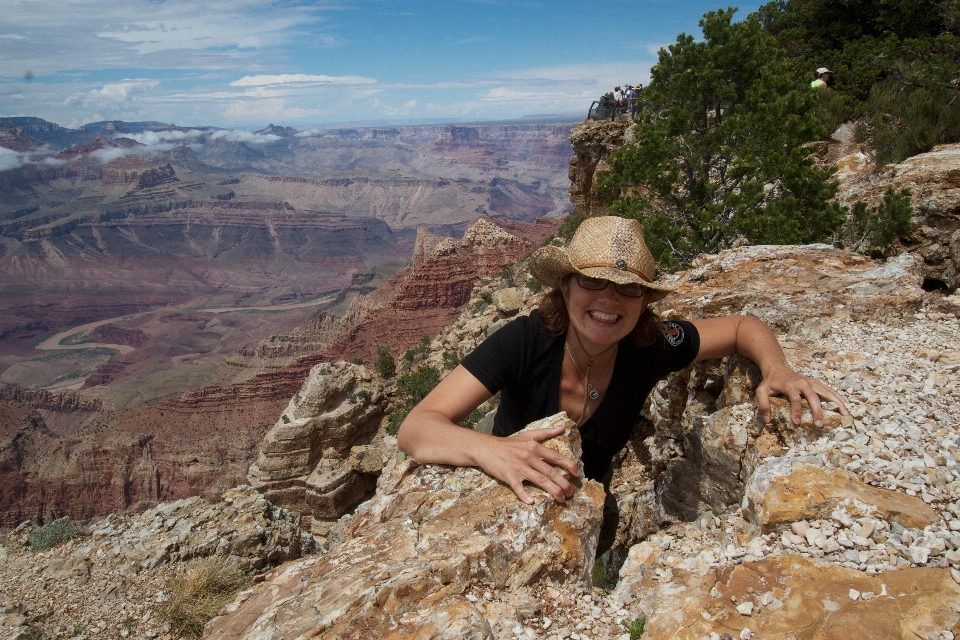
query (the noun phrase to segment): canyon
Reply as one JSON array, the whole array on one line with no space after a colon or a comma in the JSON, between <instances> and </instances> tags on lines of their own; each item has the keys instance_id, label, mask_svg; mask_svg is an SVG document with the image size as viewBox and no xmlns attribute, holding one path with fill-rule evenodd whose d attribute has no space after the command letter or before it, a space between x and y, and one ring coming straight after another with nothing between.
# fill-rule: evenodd
<instances>
[{"instance_id":1,"label":"canyon","mask_svg":"<svg viewBox=\"0 0 960 640\"><path fill-rule=\"evenodd\" d=\"M94 542L75 541L47 555L27 551L25 524L5 541L11 585L21 573L40 574L83 602L85 580L126 585L125 605L139 614L127 627L160 636L165 629L152 618L163 565L215 553L203 536L224 518L197 498L155 504L190 494L248 504L264 532L258 554L288 563L260 562L253 584L205 628L208 638L285 637L309 632L320 637L630 637L624 630L645 615L650 637L841 637L853 628L876 637L953 638L960 630L960 419L956 371L960 364L960 300L952 290L957 203L955 147L945 147L876 173L853 154L838 153L845 190L876 199L891 183L912 188L915 210L914 229L888 255L870 258L828 246L746 247L698 258L687 272L664 276L679 288L656 308L665 318L744 313L761 317L775 330L793 367L842 391L852 415L829 411L824 425L790 423L785 400L774 400L772 422L760 422L752 394L761 377L755 365L740 357L699 362L658 384L631 441L618 457L611 487L621 514L614 549L591 567L602 503L598 487L583 482L568 509L539 493L529 510L479 470L421 465L403 456L382 427L395 390L369 366L378 343L397 355L425 337L423 361L444 370L517 313L529 313L541 293L524 268L525 254L556 230L557 219L510 222L488 217L473 220L458 239L418 228L407 268L391 273L357 272L325 310L224 360L233 369L274 358L274 370L247 369L245 380L190 390L148 406L117 411L95 386L77 391L8 390L0 399L0 449L5 523L43 515L43 508L83 505L72 517L90 517L103 505L124 513L149 508L136 522L115 514L93 527ZM49 606L25 584L23 596L8 594L0 625L21 634L79 624L90 636L123 637L126 622L89 599L71 610ZM620 134L604 123L575 128L570 197L602 215L588 185ZM151 331L120 320L102 324L101 337L129 347ZM576 430L550 444L577 457ZM179 311L185 323L213 323L199 311ZM150 553L126 548L138 529ZM268 546L294 531L302 543ZM275 507L263 508L247 481Z\"/></svg>"},{"instance_id":2,"label":"canyon","mask_svg":"<svg viewBox=\"0 0 960 640\"><path fill-rule=\"evenodd\" d=\"M36 118L2 118L0 144L20 154L23 165L0 173L0 410L4 423L6 489L0 500L3 522L11 524L56 508L80 519L122 508L142 509L161 500L200 494L212 497L245 477L260 439L313 363L343 357L373 359L377 347L387 347L397 356L453 319L467 301L474 280L518 259L556 229L556 218L567 208L565 171L570 156L569 123L297 130L272 126L253 134L153 123L98 122L74 131ZM432 248L445 238L454 243L480 218L501 226L514 241L452 249L440 263L422 264L424 241Z\"/></svg>"}]
</instances>

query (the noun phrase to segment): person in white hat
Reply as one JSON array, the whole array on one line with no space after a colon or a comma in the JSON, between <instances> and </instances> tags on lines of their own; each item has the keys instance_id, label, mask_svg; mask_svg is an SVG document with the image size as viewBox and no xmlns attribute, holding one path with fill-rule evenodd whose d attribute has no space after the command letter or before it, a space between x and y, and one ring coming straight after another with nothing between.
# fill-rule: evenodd
<instances>
[{"instance_id":1,"label":"person in white hat","mask_svg":"<svg viewBox=\"0 0 960 640\"><path fill-rule=\"evenodd\" d=\"M578 425L583 445L584 475L595 480L604 480L614 457L627 442L649 392L659 380L695 361L740 353L757 363L764 377L756 392L762 420L770 421L770 396L780 394L789 397L793 422L800 424L801 398L807 399L816 424L823 424L821 399L836 403L841 414L848 413L840 394L817 381L797 374L787 362L773 332L761 321L748 315L662 323L646 305L669 294L673 286L654 281L655 262L644 241L642 227L638 221L608 216L585 219L566 249L546 245L530 257L529 272L553 289L543 296L538 309L505 325L476 348L408 416L398 431L398 447L419 462L480 467L512 488L520 500L533 503L524 481L540 487L562 503L575 489L562 472L578 476L577 463L540 443L563 432L560 428L529 432L514 438L501 437L517 432L532 421L563 411ZM497 391L502 394L491 435L461 428L456 424Z\"/></svg>"},{"instance_id":2,"label":"person in white hat","mask_svg":"<svg viewBox=\"0 0 960 640\"><path fill-rule=\"evenodd\" d=\"M828 88L832 73L827 67L821 67L816 70L816 79L811 82L810 87L815 89L824 88Z\"/></svg>"}]
</instances>

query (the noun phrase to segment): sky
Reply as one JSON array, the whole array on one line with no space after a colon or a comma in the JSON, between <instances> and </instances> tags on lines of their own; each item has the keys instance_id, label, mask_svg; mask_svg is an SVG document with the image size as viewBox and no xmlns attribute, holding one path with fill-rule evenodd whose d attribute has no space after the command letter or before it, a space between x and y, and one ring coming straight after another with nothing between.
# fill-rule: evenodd
<instances>
[{"instance_id":1,"label":"sky","mask_svg":"<svg viewBox=\"0 0 960 640\"><path fill-rule=\"evenodd\" d=\"M591 102L616 85L646 83L660 48L673 43L680 32L700 37L699 20L705 12L730 5L698 0L594 0L590 2L519 0L350 0L265 2L257 0L0 0L0 116L37 116L70 128L103 120L159 121L173 124L255 130L273 124L299 128L362 122L390 123L505 120L548 114L585 114ZM758 8L761 2L739 3L739 19Z\"/></svg>"}]
</instances>

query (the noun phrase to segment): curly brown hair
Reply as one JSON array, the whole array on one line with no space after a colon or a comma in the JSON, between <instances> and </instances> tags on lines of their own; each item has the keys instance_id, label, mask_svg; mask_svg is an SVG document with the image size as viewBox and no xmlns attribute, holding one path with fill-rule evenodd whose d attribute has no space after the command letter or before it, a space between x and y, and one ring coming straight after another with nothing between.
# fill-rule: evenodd
<instances>
[{"instance_id":1,"label":"curly brown hair","mask_svg":"<svg viewBox=\"0 0 960 640\"><path fill-rule=\"evenodd\" d=\"M569 324L569 316L567 308L561 289L564 283L568 282L571 276L566 276L561 282L561 286L550 290L541 299L538 306L540 319L549 332L559 335L567 331ZM648 306L641 315L634 329L628 336L635 345L642 347L650 346L664 339L661 329L661 319Z\"/></svg>"}]
</instances>

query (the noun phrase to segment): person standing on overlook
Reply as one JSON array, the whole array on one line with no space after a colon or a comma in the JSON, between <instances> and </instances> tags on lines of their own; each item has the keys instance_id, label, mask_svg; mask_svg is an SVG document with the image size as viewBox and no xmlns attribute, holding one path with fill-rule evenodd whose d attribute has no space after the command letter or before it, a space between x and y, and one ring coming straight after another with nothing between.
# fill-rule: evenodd
<instances>
[{"instance_id":1,"label":"person standing on overlook","mask_svg":"<svg viewBox=\"0 0 960 640\"><path fill-rule=\"evenodd\" d=\"M638 221L612 216L585 219L566 248L543 246L530 259L530 273L552 289L542 297L538 309L505 325L479 345L408 415L398 431L398 448L419 462L479 467L508 486L526 503L534 501L523 484L530 481L563 503L575 490L569 478L578 475L578 463L540 444L564 431L560 428L538 430L507 438L535 420L563 411L578 425L582 440L582 455L585 477L603 482L608 491L598 555L612 544L616 531L616 502L608 492L614 456L626 445L646 399L658 381L696 361L740 353L757 363L764 377L756 392L761 419L770 422L770 397L781 393L790 399L792 422L800 424L802 398L808 401L816 425L823 425L822 399L836 403L842 415L848 413L840 394L821 383L796 373L787 362L774 334L764 322L749 315L661 322L647 305L666 296L673 287L654 281L655 264ZM464 429L456 424L498 391L502 394L491 435Z\"/></svg>"},{"instance_id":2,"label":"person standing on overlook","mask_svg":"<svg viewBox=\"0 0 960 640\"><path fill-rule=\"evenodd\" d=\"M832 71L825 67L821 67L816 70L816 79L810 83L810 87L816 89L825 88L829 88L832 75Z\"/></svg>"}]
</instances>

